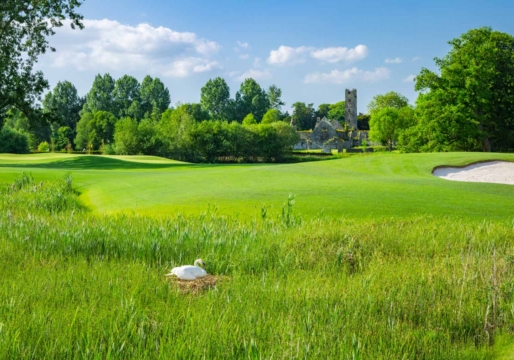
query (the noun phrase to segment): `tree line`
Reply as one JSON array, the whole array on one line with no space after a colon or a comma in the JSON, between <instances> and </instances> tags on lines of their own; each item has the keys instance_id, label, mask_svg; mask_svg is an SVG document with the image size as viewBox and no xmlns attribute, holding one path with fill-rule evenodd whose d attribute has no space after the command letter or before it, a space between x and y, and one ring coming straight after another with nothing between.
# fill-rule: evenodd
<instances>
[{"instance_id":1,"label":"tree line","mask_svg":"<svg viewBox=\"0 0 514 360\"><path fill-rule=\"evenodd\" d=\"M24 152L38 148L42 151L98 150L116 152L170 154L178 148L166 145L172 137L176 143L187 144L193 148L186 156L210 158L205 146L194 143L199 131L225 135L212 139L226 145L220 154L238 153L233 134L244 136L261 136L269 130L278 137L285 136L283 144L293 144L293 137L284 135L284 126L293 120L300 131L314 128L317 116L344 121L344 101L333 104L320 104L316 110L310 103L297 102L292 104L293 113L282 112L281 90L274 85L264 90L254 79L246 79L232 99L227 84L223 78L210 79L201 90L201 98L199 104L183 104L171 109L169 91L159 79L146 76L141 84L129 74L115 81L109 74L97 76L89 93L83 98L77 95L76 88L68 81L61 82L43 98L42 96L49 86L41 71L33 69L40 55L53 49L48 40L67 18L72 29L83 29L82 16L77 12L82 2L74 0L35 1L4 0L0 9L0 152ZM514 36L482 26L450 41L451 50L445 57L434 59L438 72L423 68L415 79L415 89L420 94L413 106L404 97L394 92L376 96L368 107L369 115L359 115L359 128L368 130L371 139L406 152L451 151L513 151L514 144ZM137 122L139 147L121 145L122 131L134 130ZM169 134L163 134L165 118L171 118L171 113L184 120L178 129L168 129Z\"/></svg>"}]
</instances>

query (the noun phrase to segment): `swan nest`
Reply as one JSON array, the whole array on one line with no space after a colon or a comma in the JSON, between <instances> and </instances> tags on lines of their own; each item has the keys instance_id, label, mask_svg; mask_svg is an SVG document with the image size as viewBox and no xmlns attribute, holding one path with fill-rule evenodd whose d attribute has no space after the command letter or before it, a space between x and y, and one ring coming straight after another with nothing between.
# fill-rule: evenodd
<instances>
[{"instance_id":1,"label":"swan nest","mask_svg":"<svg viewBox=\"0 0 514 360\"><path fill-rule=\"evenodd\" d=\"M433 175L447 180L469 182L476 182L497 183L514 185L514 162L498 161L490 161L488 162L484 162L472 164L464 167L441 167L437 168L433 171Z\"/></svg>"},{"instance_id":2,"label":"swan nest","mask_svg":"<svg viewBox=\"0 0 514 360\"><path fill-rule=\"evenodd\" d=\"M194 280L181 280L176 277L170 277L169 280L173 287L177 288L182 293L198 294L206 290L213 288L229 279L228 277L224 276L207 275L206 277Z\"/></svg>"}]
</instances>

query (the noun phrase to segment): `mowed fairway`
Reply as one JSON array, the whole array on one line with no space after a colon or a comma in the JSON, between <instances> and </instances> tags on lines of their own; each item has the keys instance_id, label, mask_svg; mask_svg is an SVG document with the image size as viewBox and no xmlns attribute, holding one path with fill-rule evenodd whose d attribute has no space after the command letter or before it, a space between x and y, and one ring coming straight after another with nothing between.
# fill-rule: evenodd
<instances>
[{"instance_id":1,"label":"mowed fairway","mask_svg":"<svg viewBox=\"0 0 514 360\"><path fill-rule=\"evenodd\" d=\"M293 164L210 165L188 164L151 156L98 156L55 154L23 155L0 155L0 182L10 182L22 171L31 172L37 180L51 179L71 171L75 186L81 193L81 199L92 211L103 213L126 212L146 213L156 215L204 212L209 205L218 207L220 213L250 217L259 216L263 204L278 214L289 194L296 195L295 212L307 216L315 216L321 213L333 216L366 217L379 217L425 215L448 215L481 219L510 218L514 216L514 187L507 185L452 182L436 178L430 174L434 167L440 165L464 165L472 162L492 159L514 161L513 154L454 153L426 154L387 154L358 155L338 160Z\"/></svg>"}]
</instances>

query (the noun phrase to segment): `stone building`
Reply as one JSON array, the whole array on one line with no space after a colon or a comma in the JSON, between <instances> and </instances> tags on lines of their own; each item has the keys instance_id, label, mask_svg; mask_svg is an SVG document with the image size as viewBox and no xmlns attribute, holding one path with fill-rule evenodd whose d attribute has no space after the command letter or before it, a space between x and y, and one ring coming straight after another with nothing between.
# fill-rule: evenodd
<instances>
[{"instance_id":1,"label":"stone building","mask_svg":"<svg viewBox=\"0 0 514 360\"><path fill-rule=\"evenodd\" d=\"M298 133L300 140L294 147L295 150L300 150L323 149L324 152L330 152L334 149L337 149L340 153L344 149L350 149L355 146L360 146L363 139L367 139L367 132L355 130L346 129L336 120L329 121L327 118L320 119L318 118L315 128L313 130L305 131L298 131Z\"/></svg>"},{"instance_id":2,"label":"stone building","mask_svg":"<svg viewBox=\"0 0 514 360\"><path fill-rule=\"evenodd\" d=\"M346 88L345 95L345 101L346 105L345 112L345 120L349 127L354 130L358 130L357 114L357 90L355 89L350 90Z\"/></svg>"},{"instance_id":3,"label":"stone building","mask_svg":"<svg viewBox=\"0 0 514 360\"><path fill-rule=\"evenodd\" d=\"M318 118L314 129L310 131L298 131L300 141L294 146L294 150L321 149L328 154L333 149L337 149L340 153L344 149L350 149L355 146L361 146L362 140L367 139L367 131L358 131L357 114L357 89L350 90L346 89L345 94L346 107L345 112L346 129L335 119L331 121L325 118L321 119Z\"/></svg>"}]
</instances>

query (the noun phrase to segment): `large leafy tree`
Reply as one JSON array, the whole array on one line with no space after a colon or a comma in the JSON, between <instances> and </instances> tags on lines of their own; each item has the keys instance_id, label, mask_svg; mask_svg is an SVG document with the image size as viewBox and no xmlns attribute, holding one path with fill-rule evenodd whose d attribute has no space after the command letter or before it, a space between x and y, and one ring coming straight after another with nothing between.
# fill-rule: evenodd
<instances>
[{"instance_id":1,"label":"large leafy tree","mask_svg":"<svg viewBox=\"0 0 514 360\"><path fill-rule=\"evenodd\" d=\"M374 96L372 100L368 105L368 110L371 116L372 116L380 111L385 108L391 108L400 109L409 105L409 100L404 96L398 93L392 91L385 94L381 94Z\"/></svg>"},{"instance_id":2,"label":"large leafy tree","mask_svg":"<svg viewBox=\"0 0 514 360\"><path fill-rule=\"evenodd\" d=\"M397 109L393 107L386 107L382 109L371 118L370 123L370 129L369 136L371 140L382 143L387 146L390 151L396 144L402 131L410 127L414 124L414 110L410 107L407 106L401 109Z\"/></svg>"},{"instance_id":3,"label":"large leafy tree","mask_svg":"<svg viewBox=\"0 0 514 360\"><path fill-rule=\"evenodd\" d=\"M153 78L150 76L146 76L143 80L140 92L141 96L142 108L145 118L152 118L156 120L160 118L162 114L168 109L171 102L169 90L165 86L159 78Z\"/></svg>"},{"instance_id":4,"label":"large leafy tree","mask_svg":"<svg viewBox=\"0 0 514 360\"><path fill-rule=\"evenodd\" d=\"M112 143L113 139L114 131L117 120L112 113L102 111L98 111L95 113L85 113L81 118L77 125L77 135L75 139L75 142L77 149L100 149L100 146Z\"/></svg>"},{"instance_id":5,"label":"large leafy tree","mask_svg":"<svg viewBox=\"0 0 514 360\"><path fill-rule=\"evenodd\" d=\"M306 130L313 129L315 125L316 121L315 116L315 111L312 104L306 104L303 102L297 102L292 105L293 107L293 118L295 121L299 130Z\"/></svg>"},{"instance_id":6,"label":"large leafy tree","mask_svg":"<svg viewBox=\"0 0 514 360\"><path fill-rule=\"evenodd\" d=\"M270 107L270 101L267 94L254 79L248 78L241 84L240 89L236 94L235 102L235 106L237 114L236 118L240 123L246 115L252 113L259 122Z\"/></svg>"},{"instance_id":7,"label":"large leafy tree","mask_svg":"<svg viewBox=\"0 0 514 360\"><path fill-rule=\"evenodd\" d=\"M271 109L275 109L279 111L281 110L281 107L285 105L285 101L284 103L281 98L282 94L282 90L275 85L271 85L268 90L267 94L268 96Z\"/></svg>"},{"instance_id":8,"label":"large leafy tree","mask_svg":"<svg viewBox=\"0 0 514 360\"><path fill-rule=\"evenodd\" d=\"M471 30L448 43L453 47L443 59L435 58L440 73L436 73L424 68L416 79L416 90L424 93L418 100L420 122L416 131L418 148L422 150L475 150L478 144L483 151L511 150L514 146L514 37L508 34L492 30L489 26Z\"/></svg>"},{"instance_id":9,"label":"large leafy tree","mask_svg":"<svg viewBox=\"0 0 514 360\"><path fill-rule=\"evenodd\" d=\"M230 116L230 89L225 80L220 77L210 80L201 88L201 98L200 103L203 109L208 112L213 119L228 119Z\"/></svg>"},{"instance_id":10,"label":"large leafy tree","mask_svg":"<svg viewBox=\"0 0 514 360\"><path fill-rule=\"evenodd\" d=\"M83 108L83 112L87 112L94 113L98 111L106 111L116 114L116 105L114 99L115 80L110 74L106 73L103 76L99 74L95 76L92 86L89 92L86 96L86 101Z\"/></svg>"},{"instance_id":11,"label":"large leafy tree","mask_svg":"<svg viewBox=\"0 0 514 360\"><path fill-rule=\"evenodd\" d=\"M326 117L327 119L329 113L331 104L325 103L324 104L320 104L318 107L318 109L315 114L315 117L318 118L318 117L321 119Z\"/></svg>"},{"instance_id":12,"label":"large leafy tree","mask_svg":"<svg viewBox=\"0 0 514 360\"><path fill-rule=\"evenodd\" d=\"M143 116L141 106L141 86L137 79L132 76L125 75L117 80L116 80L113 92L113 100L115 103L115 107L116 111L115 114L118 118L129 117L139 121Z\"/></svg>"},{"instance_id":13,"label":"large leafy tree","mask_svg":"<svg viewBox=\"0 0 514 360\"><path fill-rule=\"evenodd\" d=\"M341 101L330 105L330 109L328 113L328 116L330 120L336 120L342 123L345 121L345 115L346 103L345 101Z\"/></svg>"},{"instance_id":14,"label":"large leafy tree","mask_svg":"<svg viewBox=\"0 0 514 360\"><path fill-rule=\"evenodd\" d=\"M77 90L73 84L68 81L58 82L54 89L46 95L43 101L44 112L53 113L53 117L59 125L66 126L72 129L75 129L76 125L80 118L79 112L84 104L84 99L78 96Z\"/></svg>"},{"instance_id":15,"label":"large leafy tree","mask_svg":"<svg viewBox=\"0 0 514 360\"><path fill-rule=\"evenodd\" d=\"M37 119L39 114L37 104L43 91L49 87L41 71L35 71L34 66L39 56L49 50L54 51L47 38L55 34L55 29L64 25L64 21L67 17L72 28L83 28L81 15L76 12L82 1L76 0L47 0L43 1L29 0L1 0L0 5L0 123L7 110L12 107L22 110L31 119Z\"/></svg>"}]
</instances>

